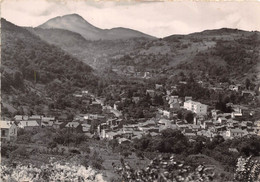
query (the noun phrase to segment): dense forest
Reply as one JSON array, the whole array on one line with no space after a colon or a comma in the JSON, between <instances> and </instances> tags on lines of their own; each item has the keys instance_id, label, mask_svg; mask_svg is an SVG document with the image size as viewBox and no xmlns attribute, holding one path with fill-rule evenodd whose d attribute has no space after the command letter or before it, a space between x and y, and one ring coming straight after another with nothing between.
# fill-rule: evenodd
<instances>
[{"instance_id":1,"label":"dense forest","mask_svg":"<svg viewBox=\"0 0 260 182\"><path fill-rule=\"evenodd\" d=\"M2 44L3 42L1 58L2 62L1 68L2 78L1 76L2 85L1 89L3 97L3 102L5 102L6 96L15 96L17 101L13 101L12 105L20 105L19 101L25 100L21 98L27 98L27 103L32 109L35 105L46 104L46 99L42 99L45 97L49 97L54 101L60 98L61 99L66 95L71 94L82 88L95 89L98 83L97 81L99 78L95 74L94 70L88 65L84 64L76 58L66 53L62 50L41 40L40 38L25 29L12 24L1 18L2 38Z\"/></svg>"}]
</instances>

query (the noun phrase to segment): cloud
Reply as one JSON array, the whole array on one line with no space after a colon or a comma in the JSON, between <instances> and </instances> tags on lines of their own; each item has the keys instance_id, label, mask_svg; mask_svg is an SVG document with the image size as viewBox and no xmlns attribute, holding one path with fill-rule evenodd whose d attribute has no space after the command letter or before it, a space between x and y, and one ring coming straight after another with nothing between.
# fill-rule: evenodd
<instances>
[{"instance_id":1,"label":"cloud","mask_svg":"<svg viewBox=\"0 0 260 182\"><path fill-rule=\"evenodd\" d=\"M208 29L213 29L225 27L232 28L236 28L246 30L260 30L260 2L175 2L150 2L128 1L121 1L117 2L111 1L98 1L90 0L86 1L82 0L69 0L65 1L57 0L3 0L1 8L2 16L9 21L21 26L37 26L54 17L74 13L78 13L90 23L100 28L107 29L117 27L123 27L135 29L158 37L162 37L174 34L184 34L201 31Z\"/></svg>"}]
</instances>

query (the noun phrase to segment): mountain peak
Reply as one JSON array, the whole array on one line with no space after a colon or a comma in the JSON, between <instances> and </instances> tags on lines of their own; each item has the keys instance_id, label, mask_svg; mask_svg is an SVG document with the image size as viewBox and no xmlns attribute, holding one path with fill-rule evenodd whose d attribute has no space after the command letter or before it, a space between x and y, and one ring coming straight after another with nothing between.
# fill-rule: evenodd
<instances>
[{"instance_id":1,"label":"mountain peak","mask_svg":"<svg viewBox=\"0 0 260 182\"><path fill-rule=\"evenodd\" d=\"M145 34L141 32L130 29L124 28L116 28L103 30L94 26L88 22L82 17L80 15L73 13L75 14L70 14L62 16L59 16L55 18L49 20L43 24L39 26L38 27L38 28L49 29L63 29L71 31L77 33L81 34L86 40L108 40L125 39L141 37L150 38L155 38L153 37Z\"/></svg>"},{"instance_id":2,"label":"mountain peak","mask_svg":"<svg viewBox=\"0 0 260 182\"><path fill-rule=\"evenodd\" d=\"M83 17L78 14L74 13L75 14L69 14L59 17L62 19L69 19L76 20L88 23Z\"/></svg>"}]
</instances>

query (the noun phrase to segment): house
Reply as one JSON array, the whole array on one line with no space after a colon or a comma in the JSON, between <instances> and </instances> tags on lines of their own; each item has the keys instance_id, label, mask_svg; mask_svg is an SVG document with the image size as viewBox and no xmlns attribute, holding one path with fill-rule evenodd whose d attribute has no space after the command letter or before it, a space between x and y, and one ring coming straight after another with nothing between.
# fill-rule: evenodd
<instances>
[{"instance_id":1,"label":"house","mask_svg":"<svg viewBox=\"0 0 260 182\"><path fill-rule=\"evenodd\" d=\"M164 88L163 87L163 85L159 84L155 84L155 88L158 89Z\"/></svg>"},{"instance_id":2,"label":"house","mask_svg":"<svg viewBox=\"0 0 260 182\"><path fill-rule=\"evenodd\" d=\"M82 132L82 128L83 128L81 124L79 122L71 121L73 122L69 122L65 125L65 129L66 128L72 131L73 132Z\"/></svg>"},{"instance_id":3,"label":"house","mask_svg":"<svg viewBox=\"0 0 260 182\"><path fill-rule=\"evenodd\" d=\"M132 97L132 101L136 104L140 101L140 97Z\"/></svg>"},{"instance_id":4,"label":"house","mask_svg":"<svg viewBox=\"0 0 260 182\"><path fill-rule=\"evenodd\" d=\"M81 123L77 122L73 121L75 122L69 122L64 126L67 128L77 128L80 124Z\"/></svg>"},{"instance_id":5,"label":"house","mask_svg":"<svg viewBox=\"0 0 260 182\"><path fill-rule=\"evenodd\" d=\"M231 85L229 86L229 90L236 91L237 92L241 90L242 89L242 85L241 84L237 84L235 85Z\"/></svg>"},{"instance_id":6,"label":"house","mask_svg":"<svg viewBox=\"0 0 260 182\"><path fill-rule=\"evenodd\" d=\"M94 120L101 119L105 119L105 116L104 116L97 114L88 114L84 115L81 116L83 116L83 120Z\"/></svg>"},{"instance_id":7,"label":"house","mask_svg":"<svg viewBox=\"0 0 260 182\"><path fill-rule=\"evenodd\" d=\"M124 120L122 119L112 118L114 119L109 119L106 121L107 125L112 126L117 126Z\"/></svg>"},{"instance_id":8,"label":"house","mask_svg":"<svg viewBox=\"0 0 260 182\"><path fill-rule=\"evenodd\" d=\"M186 85L188 83L185 81L179 81L179 84L183 84Z\"/></svg>"},{"instance_id":9,"label":"house","mask_svg":"<svg viewBox=\"0 0 260 182\"><path fill-rule=\"evenodd\" d=\"M230 138L239 137L243 137L246 133L246 131L241 129L236 128L234 129L228 129L226 132L226 137Z\"/></svg>"},{"instance_id":10,"label":"house","mask_svg":"<svg viewBox=\"0 0 260 182\"><path fill-rule=\"evenodd\" d=\"M90 124L82 123L84 124L80 124L82 125L82 129L83 133L89 132L91 127L91 125Z\"/></svg>"},{"instance_id":11,"label":"house","mask_svg":"<svg viewBox=\"0 0 260 182\"><path fill-rule=\"evenodd\" d=\"M65 127L65 126L64 122L57 121L53 123L52 127L55 129L61 129Z\"/></svg>"},{"instance_id":12,"label":"house","mask_svg":"<svg viewBox=\"0 0 260 182\"><path fill-rule=\"evenodd\" d=\"M55 121L55 118L53 117L42 117L41 122L41 126L44 127L52 127Z\"/></svg>"},{"instance_id":13,"label":"house","mask_svg":"<svg viewBox=\"0 0 260 182\"><path fill-rule=\"evenodd\" d=\"M166 95L169 96L171 95L172 91L170 90L166 90Z\"/></svg>"},{"instance_id":14,"label":"house","mask_svg":"<svg viewBox=\"0 0 260 182\"><path fill-rule=\"evenodd\" d=\"M82 93L83 94L87 95L89 93L88 90L83 90Z\"/></svg>"},{"instance_id":15,"label":"house","mask_svg":"<svg viewBox=\"0 0 260 182\"><path fill-rule=\"evenodd\" d=\"M235 119L236 118L240 118L244 115L242 113L236 112L232 112L231 114L231 118Z\"/></svg>"},{"instance_id":16,"label":"house","mask_svg":"<svg viewBox=\"0 0 260 182\"><path fill-rule=\"evenodd\" d=\"M132 142L128 139L124 138L119 138L118 141L119 144L130 144Z\"/></svg>"},{"instance_id":17,"label":"house","mask_svg":"<svg viewBox=\"0 0 260 182\"><path fill-rule=\"evenodd\" d=\"M147 93L150 97L154 97L156 93L155 92L154 90L146 90L146 95Z\"/></svg>"},{"instance_id":18,"label":"house","mask_svg":"<svg viewBox=\"0 0 260 182\"><path fill-rule=\"evenodd\" d=\"M178 128L179 129L183 130L184 129L189 127L189 125L183 121L179 121L181 122L177 122L176 125Z\"/></svg>"},{"instance_id":19,"label":"house","mask_svg":"<svg viewBox=\"0 0 260 182\"><path fill-rule=\"evenodd\" d=\"M122 112L114 109L112 109L109 111L115 115L115 116L119 118L120 117L122 116Z\"/></svg>"},{"instance_id":20,"label":"house","mask_svg":"<svg viewBox=\"0 0 260 182\"><path fill-rule=\"evenodd\" d=\"M202 131L198 131L197 134L199 136L204 136L210 138L214 138L212 137L216 136L216 134L210 131L206 130L200 130Z\"/></svg>"},{"instance_id":21,"label":"house","mask_svg":"<svg viewBox=\"0 0 260 182\"><path fill-rule=\"evenodd\" d=\"M163 129L164 130L168 128L177 129L177 125L176 125L172 123L173 121L166 119L160 119L158 122L159 127L159 131L160 133Z\"/></svg>"},{"instance_id":22,"label":"house","mask_svg":"<svg viewBox=\"0 0 260 182\"><path fill-rule=\"evenodd\" d=\"M110 140L114 139L121 138L131 139L133 135L133 132L131 131L126 131L120 130L116 131L112 131L108 129L103 129L101 132L101 133L100 137L104 139L105 139L105 138Z\"/></svg>"},{"instance_id":23,"label":"house","mask_svg":"<svg viewBox=\"0 0 260 182\"><path fill-rule=\"evenodd\" d=\"M193 100L187 100L189 101L185 101L184 104L184 109L190 110L191 111L199 115L206 115L207 113L207 108L208 106L199 102L191 101Z\"/></svg>"},{"instance_id":24,"label":"house","mask_svg":"<svg viewBox=\"0 0 260 182\"><path fill-rule=\"evenodd\" d=\"M50 121L55 121L55 118L53 117L42 117L41 120L42 122L47 121L47 122Z\"/></svg>"},{"instance_id":25,"label":"house","mask_svg":"<svg viewBox=\"0 0 260 182\"><path fill-rule=\"evenodd\" d=\"M101 123L101 124L97 126L97 133L99 136L102 135L102 130L104 130L109 129L109 125L106 123Z\"/></svg>"},{"instance_id":26,"label":"house","mask_svg":"<svg viewBox=\"0 0 260 182\"><path fill-rule=\"evenodd\" d=\"M169 119L171 119L173 116L173 112L165 110L163 110L162 113L163 116Z\"/></svg>"},{"instance_id":27,"label":"house","mask_svg":"<svg viewBox=\"0 0 260 182\"><path fill-rule=\"evenodd\" d=\"M113 110L118 110L119 106L121 102L120 101L116 101L114 104L113 108L115 109Z\"/></svg>"},{"instance_id":28,"label":"house","mask_svg":"<svg viewBox=\"0 0 260 182\"><path fill-rule=\"evenodd\" d=\"M144 75L143 79L144 78L148 79L152 77L151 76L150 72L145 72Z\"/></svg>"},{"instance_id":29,"label":"house","mask_svg":"<svg viewBox=\"0 0 260 182\"><path fill-rule=\"evenodd\" d=\"M167 99L169 100L168 103L170 106L170 108L175 109L179 109L180 107L179 100L178 96L171 96Z\"/></svg>"},{"instance_id":30,"label":"house","mask_svg":"<svg viewBox=\"0 0 260 182\"><path fill-rule=\"evenodd\" d=\"M73 94L74 97L78 98L82 98L84 96L81 94Z\"/></svg>"},{"instance_id":31,"label":"house","mask_svg":"<svg viewBox=\"0 0 260 182\"><path fill-rule=\"evenodd\" d=\"M192 129L184 129L182 132L185 136L190 137L195 137L197 135L195 130L194 132Z\"/></svg>"},{"instance_id":32,"label":"house","mask_svg":"<svg viewBox=\"0 0 260 182\"><path fill-rule=\"evenodd\" d=\"M206 129L207 129L214 126L214 123L210 120L206 120L208 121L204 121L201 125L201 128Z\"/></svg>"},{"instance_id":33,"label":"house","mask_svg":"<svg viewBox=\"0 0 260 182\"><path fill-rule=\"evenodd\" d=\"M169 104L171 109L176 109L176 110L180 109L180 105L178 101L177 103L171 103Z\"/></svg>"},{"instance_id":34,"label":"house","mask_svg":"<svg viewBox=\"0 0 260 182\"><path fill-rule=\"evenodd\" d=\"M191 125L188 127L194 131L198 131L202 128L201 127L200 125L193 125L195 124Z\"/></svg>"},{"instance_id":35,"label":"house","mask_svg":"<svg viewBox=\"0 0 260 182\"><path fill-rule=\"evenodd\" d=\"M159 125L158 127L155 121L151 119L152 120L149 120L143 123L139 123L138 126L138 130L145 132L143 133L150 132L159 132Z\"/></svg>"},{"instance_id":36,"label":"house","mask_svg":"<svg viewBox=\"0 0 260 182\"><path fill-rule=\"evenodd\" d=\"M227 119L224 117L219 117L217 121L217 123L222 124L226 124L227 123Z\"/></svg>"},{"instance_id":37,"label":"house","mask_svg":"<svg viewBox=\"0 0 260 182\"><path fill-rule=\"evenodd\" d=\"M54 121L42 121L41 123L41 127L52 127L54 123Z\"/></svg>"},{"instance_id":38,"label":"house","mask_svg":"<svg viewBox=\"0 0 260 182\"><path fill-rule=\"evenodd\" d=\"M28 120L37 121L37 123L41 126L42 117L44 116L38 115L31 115L33 116L29 116Z\"/></svg>"},{"instance_id":39,"label":"house","mask_svg":"<svg viewBox=\"0 0 260 182\"><path fill-rule=\"evenodd\" d=\"M229 152L238 153L240 152L235 148L229 148Z\"/></svg>"},{"instance_id":40,"label":"house","mask_svg":"<svg viewBox=\"0 0 260 182\"><path fill-rule=\"evenodd\" d=\"M15 121L19 121L23 120L23 115L15 115L14 118Z\"/></svg>"},{"instance_id":41,"label":"house","mask_svg":"<svg viewBox=\"0 0 260 182\"><path fill-rule=\"evenodd\" d=\"M214 109L212 110L211 111L212 117L214 118L218 117L216 116L222 112L219 110Z\"/></svg>"},{"instance_id":42,"label":"house","mask_svg":"<svg viewBox=\"0 0 260 182\"><path fill-rule=\"evenodd\" d=\"M26 130L34 130L39 128L40 127L39 123L35 120L29 120L27 121L20 121L18 125L19 128L22 128Z\"/></svg>"},{"instance_id":43,"label":"house","mask_svg":"<svg viewBox=\"0 0 260 182\"><path fill-rule=\"evenodd\" d=\"M106 98L100 97L95 99L97 103L98 103L103 106L105 105L105 102Z\"/></svg>"},{"instance_id":44,"label":"house","mask_svg":"<svg viewBox=\"0 0 260 182\"><path fill-rule=\"evenodd\" d=\"M1 141L5 142L6 141L15 141L17 137L17 126L13 123L15 122L9 121L2 121L1 119L0 124L1 131L0 129L1 134L0 132L1 137Z\"/></svg>"},{"instance_id":45,"label":"house","mask_svg":"<svg viewBox=\"0 0 260 182\"><path fill-rule=\"evenodd\" d=\"M231 106L235 114L236 113L242 113L243 116L249 116L253 114L251 110L250 112L250 109L247 107L240 105L234 105L234 104Z\"/></svg>"},{"instance_id":46,"label":"house","mask_svg":"<svg viewBox=\"0 0 260 182\"><path fill-rule=\"evenodd\" d=\"M169 104L173 102L180 102L178 101L179 97L176 95L172 95L174 96L168 96L166 100L169 100L168 104L169 102Z\"/></svg>"},{"instance_id":47,"label":"house","mask_svg":"<svg viewBox=\"0 0 260 182\"><path fill-rule=\"evenodd\" d=\"M256 127L256 131L258 136L260 136L260 120L256 121L254 122L256 123L254 123Z\"/></svg>"},{"instance_id":48,"label":"house","mask_svg":"<svg viewBox=\"0 0 260 182\"><path fill-rule=\"evenodd\" d=\"M242 96L247 97L254 97L256 94L254 91L244 90L242 92Z\"/></svg>"},{"instance_id":49,"label":"house","mask_svg":"<svg viewBox=\"0 0 260 182\"><path fill-rule=\"evenodd\" d=\"M192 98L191 96L185 96L185 100L184 98L185 102L193 99Z\"/></svg>"}]
</instances>

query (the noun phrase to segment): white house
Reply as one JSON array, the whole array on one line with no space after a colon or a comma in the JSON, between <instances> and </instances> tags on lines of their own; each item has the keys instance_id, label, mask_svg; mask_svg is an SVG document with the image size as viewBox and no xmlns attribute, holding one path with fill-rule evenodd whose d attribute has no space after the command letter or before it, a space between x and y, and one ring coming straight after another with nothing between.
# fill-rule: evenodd
<instances>
[{"instance_id":1,"label":"white house","mask_svg":"<svg viewBox=\"0 0 260 182\"><path fill-rule=\"evenodd\" d=\"M260 136L260 120L256 121L255 122L257 135Z\"/></svg>"},{"instance_id":2,"label":"white house","mask_svg":"<svg viewBox=\"0 0 260 182\"><path fill-rule=\"evenodd\" d=\"M22 128L26 130L32 130L38 128L39 128L40 125L39 124L36 120L31 120L27 121L20 121L18 125L19 128Z\"/></svg>"},{"instance_id":3,"label":"white house","mask_svg":"<svg viewBox=\"0 0 260 182\"><path fill-rule=\"evenodd\" d=\"M1 127L0 133L1 137L1 141L15 141L17 137L17 126L13 123L15 122L9 121L0 121L0 129Z\"/></svg>"},{"instance_id":4,"label":"white house","mask_svg":"<svg viewBox=\"0 0 260 182\"><path fill-rule=\"evenodd\" d=\"M224 117L219 117L217 121L217 123L222 124L223 124L227 123L227 119Z\"/></svg>"},{"instance_id":5,"label":"white house","mask_svg":"<svg viewBox=\"0 0 260 182\"><path fill-rule=\"evenodd\" d=\"M193 100L187 100L189 101L185 101L184 104L184 108L193 112L199 115L206 115L207 113L207 108L208 106L199 102L191 101Z\"/></svg>"}]
</instances>

